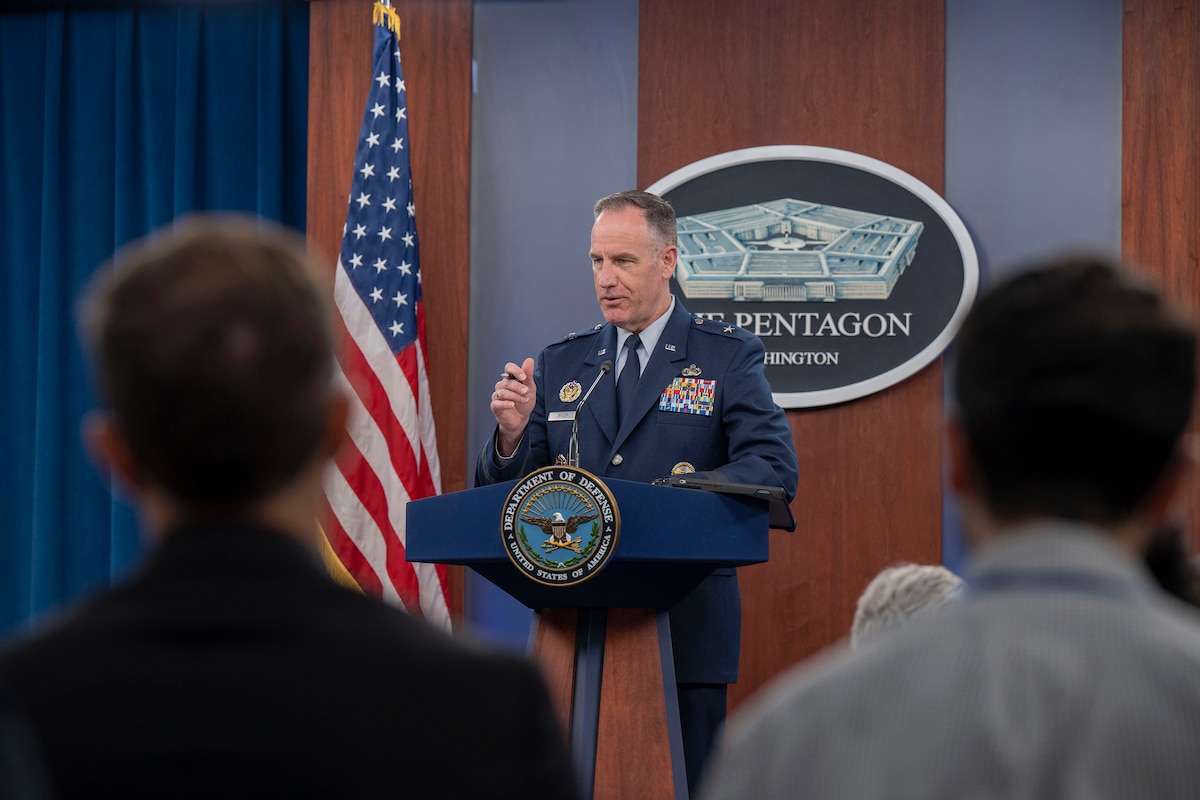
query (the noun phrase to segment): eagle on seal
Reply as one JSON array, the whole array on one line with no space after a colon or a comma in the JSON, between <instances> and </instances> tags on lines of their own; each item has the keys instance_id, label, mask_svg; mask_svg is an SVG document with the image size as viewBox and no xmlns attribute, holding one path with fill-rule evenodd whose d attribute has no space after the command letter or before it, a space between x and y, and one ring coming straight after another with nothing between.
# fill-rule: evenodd
<instances>
[{"instance_id":1,"label":"eagle on seal","mask_svg":"<svg viewBox=\"0 0 1200 800\"><path fill-rule=\"evenodd\" d=\"M575 514L566 519L561 512L555 511L551 517L544 517L522 516L521 521L538 526L557 543L566 543L571 541L570 533L575 533L580 525L598 518L599 514Z\"/></svg>"}]
</instances>

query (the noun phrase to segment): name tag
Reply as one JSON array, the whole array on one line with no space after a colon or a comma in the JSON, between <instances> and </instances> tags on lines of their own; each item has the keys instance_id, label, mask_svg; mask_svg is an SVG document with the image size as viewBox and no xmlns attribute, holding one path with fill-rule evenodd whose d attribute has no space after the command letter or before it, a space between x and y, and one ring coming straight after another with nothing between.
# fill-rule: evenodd
<instances>
[{"instance_id":1,"label":"name tag","mask_svg":"<svg viewBox=\"0 0 1200 800\"><path fill-rule=\"evenodd\" d=\"M659 411L665 411L712 416L714 409L716 380L702 380L694 378L677 377L662 393L658 407Z\"/></svg>"},{"instance_id":2,"label":"name tag","mask_svg":"<svg viewBox=\"0 0 1200 800\"><path fill-rule=\"evenodd\" d=\"M547 422L574 421L575 417L575 411L558 411L549 413Z\"/></svg>"}]
</instances>

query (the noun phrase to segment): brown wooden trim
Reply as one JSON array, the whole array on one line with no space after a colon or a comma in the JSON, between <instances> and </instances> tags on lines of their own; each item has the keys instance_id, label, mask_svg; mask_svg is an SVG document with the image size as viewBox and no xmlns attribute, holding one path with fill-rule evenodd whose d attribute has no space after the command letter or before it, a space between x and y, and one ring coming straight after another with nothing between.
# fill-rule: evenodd
<instances>
[{"instance_id":1,"label":"brown wooden trim","mask_svg":"<svg viewBox=\"0 0 1200 800\"><path fill-rule=\"evenodd\" d=\"M1122 246L1125 256L1145 270L1200 323L1200 159L1196 158L1200 143L1200 3L1171 0L1126 0L1124 5L1123 46L1122 173ZM1182 495L1194 543L1200 544L1200 471L1192 470ZM1193 436L1200 436L1200 403L1190 426Z\"/></svg>"},{"instance_id":2,"label":"brown wooden trim","mask_svg":"<svg viewBox=\"0 0 1200 800\"><path fill-rule=\"evenodd\" d=\"M768 0L642 0L639 36L638 182L643 187L688 163L732 149L777 144L819 145L853 151L893 164L941 192L944 160L944 1L932 0L899 3L888 0L808 0L803 3L779 3ZM942 368L940 359L917 375L881 393L840 406L789 413L801 465L800 487L793 507L800 526L795 534L773 534L770 564L743 570L743 650L740 682L730 693L735 706L773 675L847 634L857 596L878 570L895 561L941 562L941 466Z\"/></svg>"}]
</instances>

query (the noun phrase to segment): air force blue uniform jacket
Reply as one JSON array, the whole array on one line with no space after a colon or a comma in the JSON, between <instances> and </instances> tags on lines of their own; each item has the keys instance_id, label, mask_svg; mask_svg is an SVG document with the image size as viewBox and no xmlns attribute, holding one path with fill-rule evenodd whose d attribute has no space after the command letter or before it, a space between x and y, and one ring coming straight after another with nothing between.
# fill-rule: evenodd
<instances>
[{"instance_id":1,"label":"air force blue uniform jacket","mask_svg":"<svg viewBox=\"0 0 1200 800\"><path fill-rule=\"evenodd\" d=\"M627 418L618 426L614 372L604 376L578 415L580 466L599 476L645 483L670 474L676 465L686 462L698 472L717 472L730 481L783 487L790 501L798 485L798 467L790 428L783 411L774 403L764 373L764 347L754 335L729 323L691 316L678 301L642 373ZM476 486L512 480L566 458L572 427L569 413L577 408L581 395L562 401L560 391L574 381L584 393L599 373L602 362L617 359L617 329L603 323L547 346L538 356L534 374L538 396L524 437L512 459L497 458L495 433L481 452L476 469ZM670 612L677 682L682 683L730 683L736 681L740 641L740 598L735 570L717 570Z\"/></svg>"}]
</instances>

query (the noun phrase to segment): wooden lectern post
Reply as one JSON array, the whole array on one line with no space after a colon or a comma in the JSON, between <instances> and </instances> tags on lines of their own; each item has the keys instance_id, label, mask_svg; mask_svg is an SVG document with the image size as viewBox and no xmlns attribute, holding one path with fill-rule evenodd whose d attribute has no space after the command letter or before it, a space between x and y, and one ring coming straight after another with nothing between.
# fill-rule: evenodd
<instances>
[{"instance_id":1,"label":"wooden lectern post","mask_svg":"<svg viewBox=\"0 0 1200 800\"><path fill-rule=\"evenodd\" d=\"M583 797L598 800L687 799L687 793L668 611L715 569L764 562L768 556L768 509L760 499L606 479L620 512L621 530L608 565L584 582L561 586L536 582L509 560L500 531L502 510L515 481L410 502L407 507L407 554L410 561L467 565L537 613L531 639L533 655L542 670L570 743Z\"/></svg>"}]
</instances>

